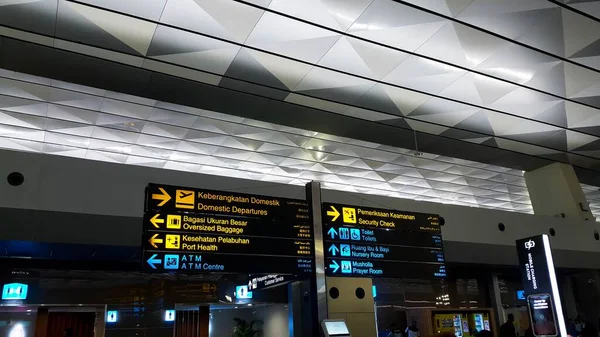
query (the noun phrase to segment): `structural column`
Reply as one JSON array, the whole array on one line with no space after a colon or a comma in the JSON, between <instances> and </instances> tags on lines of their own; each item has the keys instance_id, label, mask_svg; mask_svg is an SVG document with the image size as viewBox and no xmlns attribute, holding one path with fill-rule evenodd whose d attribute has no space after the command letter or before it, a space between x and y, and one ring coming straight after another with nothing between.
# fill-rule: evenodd
<instances>
[{"instance_id":1,"label":"structural column","mask_svg":"<svg viewBox=\"0 0 600 337\"><path fill-rule=\"evenodd\" d=\"M327 302L324 252L323 229L321 202L321 183L313 181L306 185L306 198L312 211L313 233L314 254L315 260L315 271L311 279L311 287L314 292L310 295L314 297L312 303L313 315L313 333L315 336L319 334L319 325L321 321L327 318Z\"/></svg>"},{"instance_id":2,"label":"structural column","mask_svg":"<svg viewBox=\"0 0 600 337\"><path fill-rule=\"evenodd\" d=\"M48 308L43 307L39 307L41 308L38 308L37 313L35 325L34 337L46 337L47 333L48 323Z\"/></svg>"},{"instance_id":3,"label":"structural column","mask_svg":"<svg viewBox=\"0 0 600 337\"><path fill-rule=\"evenodd\" d=\"M198 319L199 323L198 330L199 328L198 335L200 337L209 337L210 319L210 307L206 305L207 306L199 306L199 315Z\"/></svg>"},{"instance_id":4,"label":"structural column","mask_svg":"<svg viewBox=\"0 0 600 337\"><path fill-rule=\"evenodd\" d=\"M590 221L595 221L574 170L572 166L561 163L553 163L553 164L528 172L524 175L535 215L543 215L573 218Z\"/></svg>"},{"instance_id":5,"label":"structural column","mask_svg":"<svg viewBox=\"0 0 600 337\"><path fill-rule=\"evenodd\" d=\"M489 284L491 304L495 311L496 317L496 321L499 324L503 324L506 320L504 308L502 304L501 294L498 277L497 273L493 272L490 276L489 280ZM493 328L498 328L497 326Z\"/></svg>"}]
</instances>

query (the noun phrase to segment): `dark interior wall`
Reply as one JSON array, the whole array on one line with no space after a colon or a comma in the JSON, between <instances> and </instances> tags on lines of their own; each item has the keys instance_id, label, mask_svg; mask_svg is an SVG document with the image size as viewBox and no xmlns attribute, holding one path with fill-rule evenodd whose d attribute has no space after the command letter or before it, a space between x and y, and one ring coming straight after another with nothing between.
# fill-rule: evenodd
<instances>
[{"instance_id":1,"label":"dark interior wall","mask_svg":"<svg viewBox=\"0 0 600 337\"><path fill-rule=\"evenodd\" d=\"M584 314L587 320L597 328L600 328L600 276L599 271L584 271L571 275L571 279L575 300L577 307L577 312L580 314Z\"/></svg>"},{"instance_id":2,"label":"dark interior wall","mask_svg":"<svg viewBox=\"0 0 600 337\"><path fill-rule=\"evenodd\" d=\"M151 182L183 186L193 186L209 189L303 199L305 194L303 186L284 185L266 182L215 176L62 157L0 150L0 162L9 164L0 166L0 178L14 171L23 172L26 182L20 187L9 186L5 179L0 180L0 215L4 221L0 240L15 240L139 246L140 242L145 187ZM363 206L386 208L442 215L447 223L442 229L448 261L476 263L516 264L515 239L548 232L553 227L557 235L551 238L553 249L566 252L556 254L557 266L581 268L600 268L600 259L590 259L590 253L600 253L600 242L594 239L594 230L600 230L600 224L589 222L485 209L337 191L322 189L323 201ZM505 231L500 232L497 225L501 222L506 225Z\"/></svg>"},{"instance_id":3,"label":"dark interior wall","mask_svg":"<svg viewBox=\"0 0 600 337\"><path fill-rule=\"evenodd\" d=\"M91 214L74 213L8 208L0 208L0 216L4 230L0 235L0 240L17 240L42 242L75 243L99 245L128 246L133 247L141 246L142 230L142 218ZM508 245L453 241L445 239L443 243L447 262L504 265L517 265L516 247ZM597 252L554 249L555 266L569 268L600 269L600 259L596 259ZM450 227L445 233L452 233Z\"/></svg>"}]
</instances>

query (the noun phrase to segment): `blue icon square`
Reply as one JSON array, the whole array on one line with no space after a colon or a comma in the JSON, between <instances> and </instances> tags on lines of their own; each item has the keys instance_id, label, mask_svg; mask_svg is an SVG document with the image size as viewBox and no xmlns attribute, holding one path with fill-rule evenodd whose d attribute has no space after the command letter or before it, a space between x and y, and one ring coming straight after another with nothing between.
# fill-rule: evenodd
<instances>
[{"instance_id":1,"label":"blue icon square","mask_svg":"<svg viewBox=\"0 0 600 337\"><path fill-rule=\"evenodd\" d=\"M175 269L179 269L179 255L173 254L166 254L164 257L164 269L174 270Z\"/></svg>"},{"instance_id":2,"label":"blue icon square","mask_svg":"<svg viewBox=\"0 0 600 337\"><path fill-rule=\"evenodd\" d=\"M175 310L165 310L164 321L167 322L171 322L175 321Z\"/></svg>"},{"instance_id":3,"label":"blue icon square","mask_svg":"<svg viewBox=\"0 0 600 337\"><path fill-rule=\"evenodd\" d=\"M3 285L2 295L1 300L25 300L27 297L28 285L19 283L12 283Z\"/></svg>"},{"instance_id":4,"label":"blue icon square","mask_svg":"<svg viewBox=\"0 0 600 337\"><path fill-rule=\"evenodd\" d=\"M340 248L341 256L347 257L351 256L351 252L350 245L346 244L340 244Z\"/></svg>"},{"instance_id":5,"label":"blue icon square","mask_svg":"<svg viewBox=\"0 0 600 337\"><path fill-rule=\"evenodd\" d=\"M339 228L339 238L343 240L348 240L350 236L349 233L349 229L347 228Z\"/></svg>"},{"instance_id":6,"label":"blue icon square","mask_svg":"<svg viewBox=\"0 0 600 337\"><path fill-rule=\"evenodd\" d=\"M341 269L342 273L347 274L352 273L352 268L351 261L341 261Z\"/></svg>"},{"instance_id":7,"label":"blue icon square","mask_svg":"<svg viewBox=\"0 0 600 337\"><path fill-rule=\"evenodd\" d=\"M247 284L242 286L236 286L236 288L235 295L237 299L252 299L253 297L253 292L249 291Z\"/></svg>"},{"instance_id":8,"label":"blue icon square","mask_svg":"<svg viewBox=\"0 0 600 337\"><path fill-rule=\"evenodd\" d=\"M107 323L116 323L118 319L118 312L116 311L107 311L107 315L106 320Z\"/></svg>"},{"instance_id":9,"label":"blue icon square","mask_svg":"<svg viewBox=\"0 0 600 337\"><path fill-rule=\"evenodd\" d=\"M361 239L360 229L359 229L354 228L350 229L350 236L352 240L356 241L360 241Z\"/></svg>"}]
</instances>

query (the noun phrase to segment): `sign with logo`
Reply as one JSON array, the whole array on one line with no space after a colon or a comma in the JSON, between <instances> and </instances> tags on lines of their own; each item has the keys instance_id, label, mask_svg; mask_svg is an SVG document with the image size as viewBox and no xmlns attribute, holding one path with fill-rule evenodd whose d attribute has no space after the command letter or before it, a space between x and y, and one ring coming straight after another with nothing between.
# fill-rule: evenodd
<instances>
[{"instance_id":1,"label":"sign with logo","mask_svg":"<svg viewBox=\"0 0 600 337\"><path fill-rule=\"evenodd\" d=\"M153 211L166 212L184 212L215 215L233 216L266 219L271 221L278 220L303 220L307 223L310 219L308 205L305 201L265 196L199 189L184 187L178 187L165 185L149 184L146 196L145 212Z\"/></svg>"},{"instance_id":2,"label":"sign with logo","mask_svg":"<svg viewBox=\"0 0 600 337\"><path fill-rule=\"evenodd\" d=\"M252 291L249 291L249 287L246 285L242 285L244 286L238 286L236 287L235 296L238 299L251 299L253 298L253 294Z\"/></svg>"},{"instance_id":3,"label":"sign with logo","mask_svg":"<svg viewBox=\"0 0 600 337\"><path fill-rule=\"evenodd\" d=\"M107 323L116 323L118 320L118 312L116 311L107 311L107 315L106 320Z\"/></svg>"},{"instance_id":4,"label":"sign with logo","mask_svg":"<svg viewBox=\"0 0 600 337\"><path fill-rule=\"evenodd\" d=\"M295 277L291 275L262 275L260 276L251 276L248 285L249 290L256 290L267 289L273 287L282 285L295 280Z\"/></svg>"},{"instance_id":5,"label":"sign with logo","mask_svg":"<svg viewBox=\"0 0 600 337\"><path fill-rule=\"evenodd\" d=\"M442 238L438 215L424 214L340 204L323 203L323 222L327 276L402 277L446 277L446 272Z\"/></svg>"},{"instance_id":6,"label":"sign with logo","mask_svg":"<svg viewBox=\"0 0 600 337\"><path fill-rule=\"evenodd\" d=\"M327 223L333 225L343 224L344 225L358 225L363 228L376 229L387 229L391 230L398 229L406 231L425 232L441 234L441 229L439 225L439 216L428 214L416 213L393 210L327 203L323 203L323 213Z\"/></svg>"},{"instance_id":7,"label":"sign with logo","mask_svg":"<svg viewBox=\"0 0 600 337\"><path fill-rule=\"evenodd\" d=\"M3 285L2 296L2 300L25 300L27 297L28 285L19 283L11 283Z\"/></svg>"},{"instance_id":8,"label":"sign with logo","mask_svg":"<svg viewBox=\"0 0 600 337\"><path fill-rule=\"evenodd\" d=\"M565 323L552 254L548 235L540 235L519 240L516 241L517 249L524 288L523 295L527 300L533 331L536 336L567 336L566 325Z\"/></svg>"},{"instance_id":9,"label":"sign with logo","mask_svg":"<svg viewBox=\"0 0 600 337\"><path fill-rule=\"evenodd\" d=\"M152 272L181 272L190 273L213 272L236 273L262 273L301 274L313 272L313 260L312 229L310 222L308 204L300 200L172 186L150 184L146 191L143 243L144 256L143 269Z\"/></svg>"},{"instance_id":10,"label":"sign with logo","mask_svg":"<svg viewBox=\"0 0 600 337\"><path fill-rule=\"evenodd\" d=\"M165 322L171 322L175 321L175 310L165 310L164 319Z\"/></svg>"}]
</instances>

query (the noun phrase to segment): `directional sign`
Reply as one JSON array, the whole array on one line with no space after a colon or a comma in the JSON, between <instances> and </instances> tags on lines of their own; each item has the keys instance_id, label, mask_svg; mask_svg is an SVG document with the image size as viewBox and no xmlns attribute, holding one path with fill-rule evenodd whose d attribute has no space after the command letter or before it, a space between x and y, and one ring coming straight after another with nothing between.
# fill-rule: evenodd
<instances>
[{"instance_id":1,"label":"directional sign","mask_svg":"<svg viewBox=\"0 0 600 337\"><path fill-rule=\"evenodd\" d=\"M442 232L439 223L439 216L435 215L374 208L326 203L323 203L323 210L327 213L323 220L325 224L336 224L357 225L365 228L413 231L429 232L438 234Z\"/></svg>"},{"instance_id":2,"label":"directional sign","mask_svg":"<svg viewBox=\"0 0 600 337\"><path fill-rule=\"evenodd\" d=\"M343 258L326 258L326 265L328 265L327 276L358 277L373 277L396 278L443 278L447 276L445 265L409 262L375 261L344 260Z\"/></svg>"},{"instance_id":3,"label":"directional sign","mask_svg":"<svg viewBox=\"0 0 600 337\"><path fill-rule=\"evenodd\" d=\"M332 273L333 274L337 273L337 272L339 269L339 265L335 260L331 260L331 264L330 262L329 267Z\"/></svg>"},{"instance_id":4,"label":"directional sign","mask_svg":"<svg viewBox=\"0 0 600 337\"><path fill-rule=\"evenodd\" d=\"M392 246L360 244L337 244L333 243L329 245L328 256L343 256L356 259L377 260L385 260L411 262L435 262L444 263L444 255L442 249L437 249L413 247Z\"/></svg>"},{"instance_id":5,"label":"directional sign","mask_svg":"<svg viewBox=\"0 0 600 337\"><path fill-rule=\"evenodd\" d=\"M352 242L370 244L381 244L418 247L439 248L443 248L442 235L425 232L415 232L411 231L379 229L349 227L349 225L332 225L326 224L324 229L327 234L325 238L329 241L337 240L335 241ZM338 239L337 232L344 234Z\"/></svg>"},{"instance_id":6,"label":"directional sign","mask_svg":"<svg viewBox=\"0 0 600 337\"><path fill-rule=\"evenodd\" d=\"M332 205L328 211L327 209L327 216L331 217L331 221L334 222L339 218L340 214L340 212Z\"/></svg>"},{"instance_id":7,"label":"directional sign","mask_svg":"<svg viewBox=\"0 0 600 337\"><path fill-rule=\"evenodd\" d=\"M162 259L159 259L157 258L158 254L152 254L146 261L147 265L156 270L158 265L159 267L162 263Z\"/></svg>"},{"instance_id":8,"label":"directional sign","mask_svg":"<svg viewBox=\"0 0 600 337\"><path fill-rule=\"evenodd\" d=\"M331 227L328 231L327 234L331 239L335 239L338 234L338 232L335 228Z\"/></svg>"},{"instance_id":9,"label":"directional sign","mask_svg":"<svg viewBox=\"0 0 600 337\"><path fill-rule=\"evenodd\" d=\"M270 273L287 274L294 274L299 275L311 273L313 269L313 261L311 257L256 256L232 254L167 253L157 253L145 252L143 260L143 270L149 272L176 272L189 274L200 273L249 273L266 274Z\"/></svg>"},{"instance_id":10,"label":"directional sign","mask_svg":"<svg viewBox=\"0 0 600 337\"><path fill-rule=\"evenodd\" d=\"M145 212L154 211L175 212L180 211L207 214L252 217L266 219L280 219L290 221L302 221L307 222L311 219L307 202L293 199L289 199L237 193L163 185L149 184L145 206Z\"/></svg>"},{"instance_id":11,"label":"directional sign","mask_svg":"<svg viewBox=\"0 0 600 337\"><path fill-rule=\"evenodd\" d=\"M330 252L332 256L336 256L339 252L339 250L335 244L331 244L329 247L328 251Z\"/></svg>"},{"instance_id":12,"label":"directional sign","mask_svg":"<svg viewBox=\"0 0 600 337\"><path fill-rule=\"evenodd\" d=\"M196 234L192 234L172 232L156 233L152 232L148 232L144 234L145 240L144 248L149 251L156 249L166 252L180 252L184 253L191 252L214 253L242 254L253 255L275 255L312 257L312 245L310 240L286 239L274 240L267 237L259 237L232 235Z\"/></svg>"},{"instance_id":13,"label":"directional sign","mask_svg":"<svg viewBox=\"0 0 600 337\"><path fill-rule=\"evenodd\" d=\"M155 228L159 229L162 227L159 225L164 224L164 219L162 219L160 218L160 214L156 213L153 217L148 220L152 225Z\"/></svg>"},{"instance_id":14,"label":"directional sign","mask_svg":"<svg viewBox=\"0 0 600 337\"><path fill-rule=\"evenodd\" d=\"M225 192L183 187L149 184L146 194L142 244L144 253L143 270L150 272L171 272L192 273L215 272L300 274L311 273L313 269L313 260L312 227L309 221L309 207L305 201L247 194Z\"/></svg>"},{"instance_id":15,"label":"directional sign","mask_svg":"<svg viewBox=\"0 0 600 337\"><path fill-rule=\"evenodd\" d=\"M248 290L261 290L283 285L297 279L293 276L287 275L281 275L271 274L269 275L251 276L248 285Z\"/></svg>"},{"instance_id":16,"label":"directional sign","mask_svg":"<svg viewBox=\"0 0 600 337\"><path fill-rule=\"evenodd\" d=\"M152 193L151 198L153 200L158 202L156 206L160 207L164 206L170 199L171 201L171 196L166 192L164 188L160 187L158 187L159 192L157 193Z\"/></svg>"},{"instance_id":17,"label":"directional sign","mask_svg":"<svg viewBox=\"0 0 600 337\"><path fill-rule=\"evenodd\" d=\"M154 234L148 241L154 248L158 248L158 245L156 244L162 244L163 242L163 240L159 238L159 234Z\"/></svg>"},{"instance_id":18,"label":"directional sign","mask_svg":"<svg viewBox=\"0 0 600 337\"><path fill-rule=\"evenodd\" d=\"M446 277L442 237L438 222L439 216L400 211L370 208L359 206L323 203L323 229L326 259L326 272L327 276L401 277L419 275L430 278Z\"/></svg>"},{"instance_id":19,"label":"directional sign","mask_svg":"<svg viewBox=\"0 0 600 337\"><path fill-rule=\"evenodd\" d=\"M228 216L214 215L203 215L171 213L151 212L145 214L144 221L144 230L149 231L178 231L185 232L189 234L212 234L235 235L260 236L277 238L312 239L312 226L302 220L296 223L290 223L286 221L276 220L270 221L265 219L255 218L244 218Z\"/></svg>"}]
</instances>

